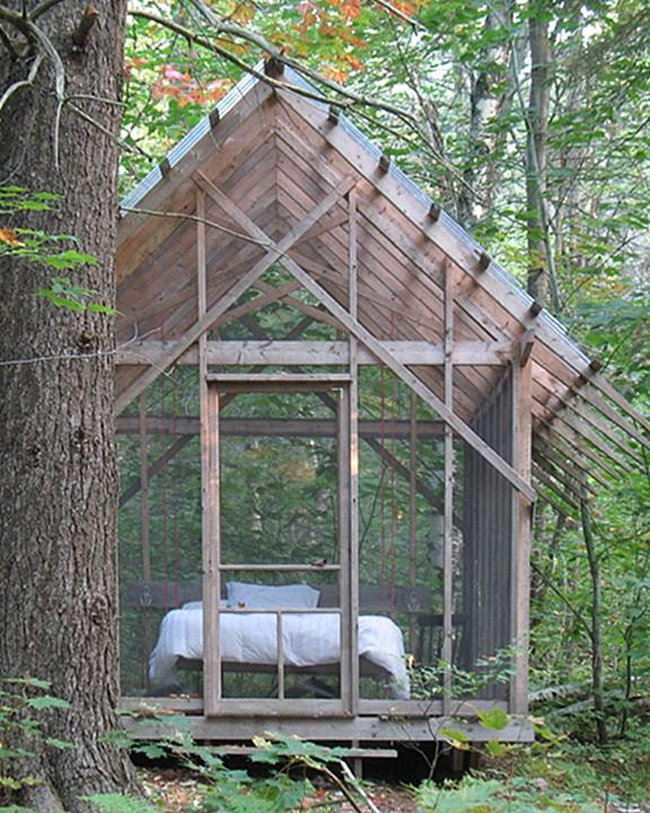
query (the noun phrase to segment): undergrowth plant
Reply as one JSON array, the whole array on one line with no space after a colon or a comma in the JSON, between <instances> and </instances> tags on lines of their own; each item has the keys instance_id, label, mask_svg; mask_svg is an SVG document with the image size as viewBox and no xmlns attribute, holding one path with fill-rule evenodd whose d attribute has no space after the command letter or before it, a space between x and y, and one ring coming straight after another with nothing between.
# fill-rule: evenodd
<instances>
[{"instance_id":1,"label":"undergrowth plant","mask_svg":"<svg viewBox=\"0 0 650 813\"><path fill-rule=\"evenodd\" d=\"M226 811L226 813L280 813L301 808L304 800L315 795L316 789L305 773L322 775L340 791L357 813L364 813L364 807L369 807L372 813L378 813L362 786L344 761L344 757L354 755L351 749L316 745L297 736L268 732L252 739L257 750L248 756L251 762L272 769L270 774L260 777L246 770L227 767L219 754L219 749L198 743L187 729L188 721L184 716L170 716L158 718L159 723L170 732L166 737L155 743L137 741L137 729L134 735L122 731L114 732L111 738L114 743L153 760L172 757L199 778L203 797L201 805L202 810ZM139 799L132 808L127 797L117 797L113 794L97 794L86 798L107 813L149 813L155 808L143 806ZM302 775L296 778L296 768L301 769Z\"/></svg>"},{"instance_id":2,"label":"undergrowth plant","mask_svg":"<svg viewBox=\"0 0 650 813\"><path fill-rule=\"evenodd\" d=\"M49 287L39 288L34 294L50 301L54 305L76 311L115 314L115 310L112 306L93 300L98 292L75 283L69 276L58 275L62 272L71 272L87 265L97 265L97 257L78 250L78 241L72 234L48 234L41 230L11 225L13 217L18 213L49 211L56 206L59 196L45 191L33 192L21 186L0 186L0 259L24 260L37 263L55 272Z\"/></svg>"},{"instance_id":3,"label":"undergrowth plant","mask_svg":"<svg viewBox=\"0 0 650 813\"><path fill-rule=\"evenodd\" d=\"M63 709L70 708L68 702L49 693L50 683L38 678L0 678L0 805L8 805L19 791L23 788L40 784L42 780L37 776L18 774L15 770L15 761L33 756L30 746L35 740L44 738L45 745L62 751L71 748L70 744L54 738L44 736L41 723L42 714L49 709ZM17 806L12 806L11 810L18 810Z\"/></svg>"}]
</instances>

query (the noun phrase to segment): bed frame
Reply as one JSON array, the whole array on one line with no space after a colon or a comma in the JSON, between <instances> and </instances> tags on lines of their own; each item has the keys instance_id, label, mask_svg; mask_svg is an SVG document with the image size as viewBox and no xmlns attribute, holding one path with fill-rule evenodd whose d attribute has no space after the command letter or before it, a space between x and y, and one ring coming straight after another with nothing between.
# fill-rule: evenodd
<instances>
[{"instance_id":1,"label":"bed frame","mask_svg":"<svg viewBox=\"0 0 650 813\"><path fill-rule=\"evenodd\" d=\"M360 606L360 615L391 615L391 610L409 614L411 640L408 647L419 659L427 658L427 662L435 662L441 648L442 615L429 612L432 605L432 596L429 588L419 587L413 589L397 586L391 591L387 586L364 584L359 588ZM200 581L174 582L139 580L126 583L126 605L145 612L163 609L167 611L181 606L188 602L202 599L202 586ZM339 675L339 662L305 667L284 666L285 674L298 674L316 678L320 676L333 677ZM277 671L277 665L246 664L223 661L222 666L223 672L271 673ZM360 677L387 681L390 677L386 670L361 656L359 660ZM320 594L318 608L338 607L338 587L332 584L317 585ZM179 657L177 663L179 670L199 672L203 670L203 659L191 659Z\"/></svg>"}]
</instances>

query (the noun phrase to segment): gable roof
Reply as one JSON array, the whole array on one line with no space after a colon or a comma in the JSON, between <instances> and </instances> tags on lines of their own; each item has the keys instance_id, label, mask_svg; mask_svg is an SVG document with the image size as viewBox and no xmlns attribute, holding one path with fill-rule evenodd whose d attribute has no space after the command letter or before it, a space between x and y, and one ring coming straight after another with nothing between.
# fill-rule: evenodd
<instances>
[{"instance_id":1,"label":"gable roof","mask_svg":"<svg viewBox=\"0 0 650 813\"><path fill-rule=\"evenodd\" d=\"M550 313L540 308L503 267L488 257L478 243L404 174L342 114L312 97L318 93L293 70L285 68L281 81L245 77L122 202L117 261L119 342L156 332L156 339L172 340L197 324L197 188L204 193L208 239L208 308L266 254L268 239L278 241L338 186L356 182L359 322L377 338L443 344L445 274L451 273L454 299L454 340L462 343L462 352L454 360L454 414L468 425L496 386L515 342L531 357L534 472L539 492L569 512L585 473L603 482L634 466L650 423L630 407ZM348 216L345 201L339 199L286 253L338 303L347 303ZM118 369L117 390L120 410L143 372L132 352L121 357L132 365ZM444 375L440 366L413 369L437 397L444 398ZM229 211L217 202L224 194L234 206ZM251 219L260 233L250 232ZM299 286L288 286L287 297Z\"/></svg>"}]
</instances>

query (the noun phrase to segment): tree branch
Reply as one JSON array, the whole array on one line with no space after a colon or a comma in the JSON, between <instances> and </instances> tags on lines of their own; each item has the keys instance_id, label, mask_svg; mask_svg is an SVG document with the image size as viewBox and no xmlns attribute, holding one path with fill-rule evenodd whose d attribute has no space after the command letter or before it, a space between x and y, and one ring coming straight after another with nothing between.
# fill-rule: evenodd
<instances>
[{"instance_id":1,"label":"tree branch","mask_svg":"<svg viewBox=\"0 0 650 813\"><path fill-rule=\"evenodd\" d=\"M7 34L2 26L0 26L0 39L5 47L9 52L14 60L20 58L20 54L18 52L15 48L11 40Z\"/></svg>"},{"instance_id":2,"label":"tree branch","mask_svg":"<svg viewBox=\"0 0 650 813\"><path fill-rule=\"evenodd\" d=\"M248 242L267 248L271 245L268 241L262 241L243 233L238 232L220 224L192 214L179 212L169 212L153 210L136 207L120 207L122 211L138 214L143 214L158 217L163 217L183 219L205 224L210 227L221 231Z\"/></svg>"},{"instance_id":3,"label":"tree branch","mask_svg":"<svg viewBox=\"0 0 650 813\"><path fill-rule=\"evenodd\" d=\"M214 29L216 34L224 34L246 40L282 63L344 98L335 102L328 97L273 78L256 70L224 48L179 23L139 9L130 10L129 15L152 21L184 37L188 42L197 44L221 56L248 73L275 88L288 90L326 104L335 104L343 108L349 108L355 105L365 106L385 111L399 118L417 131L417 123L414 117L406 111L391 104L370 99L345 88L283 54L277 47L260 35L232 23L219 20L213 12L199 0L190 0L194 6Z\"/></svg>"},{"instance_id":4,"label":"tree branch","mask_svg":"<svg viewBox=\"0 0 650 813\"><path fill-rule=\"evenodd\" d=\"M0 6L0 18L5 20L19 30L27 40L31 48L35 50L37 43L37 37L35 36L33 23L27 19L20 13L12 9L5 6Z\"/></svg>"},{"instance_id":5,"label":"tree branch","mask_svg":"<svg viewBox=\"0 0 650 813\"><path fill-rule=\"evenodd\" d=\"M38 71L44 59L44 54L42 53L37 55L32 64L27 78L16 82L10 86L0 98L0 112L13 94L23 87L33 86Z\"/></svg>"},{"instance_id":6,"label":"tree branch","mask_svg":"<svg viewBox=\"0 0 650 813\"><path fill-rule=\"evenodd\" d=\"M37 6L31 13L30 17L32 21L34 21L53 7L64 1L65 0L45 0Z\"/></svg>"},{"instance_id":7,"label":"tree branch","mask_svg":"<svg viewBox=\"0 0 650 813\"><path fill-rule=\"evenodd\" d=\"M224 34L245 39L292 69L331 90L343 98L334 100L326 95L279 80L255 69L223 47L181 24L144 10L134 8L128 12L131 16L151 21L180 35L191 44L196 44L222 57L254 77L276 89L285 90L325 104L333 104L345 110L364 106L386 112L400 119L428 148L433 158L441 164L445 170L453 174L461 184L467 185L461 174L444 159L422 131L415 117L406 111L393 105L371 99L344 88L309 68L288 57L263 37L231 23L219 20L214 13L199 0L190 0L215 30L215 34ZM386 125L380 124L381 127L408 141L409 139ZM367 117L364 113L356 109L357 115ZM473 190L469 186L469 191L474 194Z\"/></svg>"},{"instance_id":8,"label":"tree branch","mask_svg":"<svg viewBox=\"0 0 650 813\"><path fill-rule=\"evenodd\" d=\"M385 0L374 0L374 2L385 10L394 15L406 23L417 29L428 31L427 27L418 20L413 17L410 17L402 11Z\"/></svg>"}]
</instances>

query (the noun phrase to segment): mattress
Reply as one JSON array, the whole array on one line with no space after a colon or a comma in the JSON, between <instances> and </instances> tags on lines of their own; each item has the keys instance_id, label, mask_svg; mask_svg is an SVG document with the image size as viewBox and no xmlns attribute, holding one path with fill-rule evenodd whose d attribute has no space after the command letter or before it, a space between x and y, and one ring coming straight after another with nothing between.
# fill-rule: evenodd
<instances>
[{"instance_id":1,"label":"mattress","mask_svg":"<svg viewBox=\"0 0 650 813\"><path fill-rule=\"evenodd\" d=\"M283 614L282 621L284 661L285 666L305 668L339 663L340 655L340 616L336 613L294 613ZM179 658L194 660L203 658L203 609L195 606L188 609L173 609L163 617L156 645L150 657L149 674L151 681L158 686L168 686L178 682L177 663ZM222 612L220 616L222 662L230 664L274 666L277 662L277 616L273 613L245 612ZM395 623L386 616L359 616L358 650L361 657L385 671L393 698L406 699L409 695L409 684L402 633Z\"/></svg>"}]
</instances>

